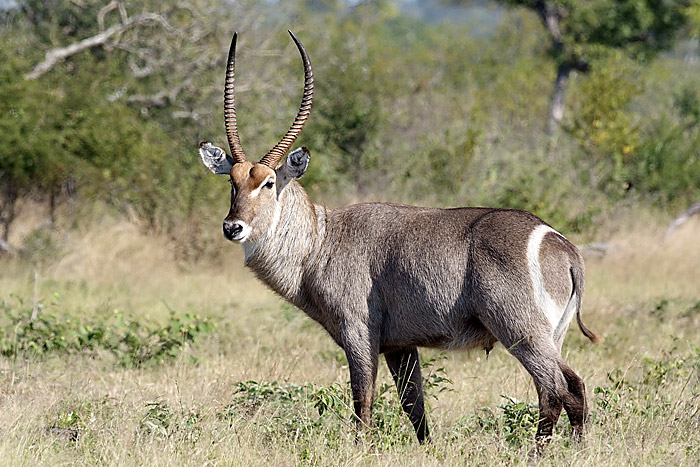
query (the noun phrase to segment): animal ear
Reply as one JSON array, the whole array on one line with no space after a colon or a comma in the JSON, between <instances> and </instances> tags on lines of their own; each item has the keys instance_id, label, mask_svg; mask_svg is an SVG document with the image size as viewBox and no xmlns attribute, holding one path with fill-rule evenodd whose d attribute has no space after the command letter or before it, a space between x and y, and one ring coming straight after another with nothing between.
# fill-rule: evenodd
<instances>
[{"instance_id":1,"label":"animal ear","mask_svg":"<svg viewBox=\"0 0 700 467\"><path fill-rule=\"evenodd\" d=\"M305 146L290 153L287 157L285 162L281 167L276 170L277 174L278 184L280 191L290 180L301 178L307 170L310 158L310 152Z\"/></svg>"},{"instance_id":2,"label":"animal ear","mask_svg":"<svg viewBox=\"0 0 700 467\"><path fill-rule=\"evenodd\" d=\"M205 166L214 174L229 174L234 163L232 159L228 156L224 150L207 142L201 142L199 146L199 154Z\"/></svg>"}]
</instances>

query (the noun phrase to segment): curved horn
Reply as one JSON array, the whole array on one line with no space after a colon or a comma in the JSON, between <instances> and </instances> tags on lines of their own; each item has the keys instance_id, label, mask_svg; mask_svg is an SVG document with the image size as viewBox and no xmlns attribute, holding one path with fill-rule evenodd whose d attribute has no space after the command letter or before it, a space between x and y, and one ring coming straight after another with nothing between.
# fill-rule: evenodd
<instances>
[{"instance_id":1,"label":"curved horn","mask_svg":"<svg viewBox=\"0 0 700 467\"><path fill-rule=\"evenodd\" d=\"M246 158L239 138L236 118L235 103L234 81L235 73L235 55L237 36L237 31L233 36L228 56L225 83L224 98L224 116L226 132L233 159L236 163L245 162Z\"/></svg>"},{"instance_id":2,"label":"curved horn","mask_svg":"<svg viewBox=\"0 0 700 467\"><path fill-rule=\"evenodd\" d=\"M309 58L302 44L292 32L288 31L296 45L301 55L304 67L305 79L304 90L300 108L294 121L289 130L279 143L262 158L259 163L274 169L282 158L287 152L301 131L309 116L312 103L314 85L313 72Z\"/></svg>"}]
</instances>

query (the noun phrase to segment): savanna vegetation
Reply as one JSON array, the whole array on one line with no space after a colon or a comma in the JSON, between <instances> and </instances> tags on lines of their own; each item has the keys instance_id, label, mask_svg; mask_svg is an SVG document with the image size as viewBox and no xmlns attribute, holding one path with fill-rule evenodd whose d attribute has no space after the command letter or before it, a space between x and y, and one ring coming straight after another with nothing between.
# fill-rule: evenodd
<instances>
[{"instance_id":1,"label":"savanna vegetation","mask_svg":"<svg viewBox=\"0 0 700 467\"><path fill-rule=\"evenodd\" d=\"M29 0L0 2L0 431L1 465L111 464L436 465L533 463L695 465L700 456L700 224L694 217L665 235L668 222L700 200L700 4L697 0L485 1L311 0L298 2ZM529 458L537 418L536 393L527 374L502 346L489 353L422 353L434 442L424 448L416 444L385 368L380 371L373 428L360 446L355 443L345 355L317 325L266 290L242 267L242 252L221 238L221 220L229 207L228 183L207 173L195 150L202 139L224 146L221 87L230 33L239 31L236 95L240 136L250 158L263 156L286 131L297 108L302 88L301 64L286 29L294 30L311 56L316 82L313 113L297 143L309 147L313 161L301 182L315 200L333 206L365 199L441 206L484 205L532 210L583 248L588 269L584 314L587 324L606 340L593 346L573 326L564 346L565 358L588 384L591 425L586 441L577 445L568 435L566 419L560 421L551 446L540 458Z\"/></svg>"}]
</instances>

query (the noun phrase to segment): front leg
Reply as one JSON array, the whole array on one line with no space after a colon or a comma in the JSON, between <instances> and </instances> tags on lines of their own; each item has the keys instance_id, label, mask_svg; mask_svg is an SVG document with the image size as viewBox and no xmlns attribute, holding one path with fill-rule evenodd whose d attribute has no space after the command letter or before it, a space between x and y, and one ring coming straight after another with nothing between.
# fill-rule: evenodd
<instances>
[{"instance_id":1,"label":"front leg","mask_svg":"<svg viewBox=\"0 0 700 467\"><path fill-rule=\"evenodd\" d=\"M419 357L417 347L406 349L401 349L388 352L384 354L387 365L396 384L403 409L408 416L414 427L418 440L422 444L430 439L427 421L425 417L424 400Z\"/></svg>"},{"instance_id":2,"label":"front leg","mask_svg":"<svg viewBox=\"0 0 700 467\"><path fill-rule=\"evenodd\" d=\"M371 425L371 414L378 359L378 344L375 339L371 338L369 330L364 325L345 330L343 334L343 345L349 365L351 384L358 434Z\"/></svg>"}]
</instances>

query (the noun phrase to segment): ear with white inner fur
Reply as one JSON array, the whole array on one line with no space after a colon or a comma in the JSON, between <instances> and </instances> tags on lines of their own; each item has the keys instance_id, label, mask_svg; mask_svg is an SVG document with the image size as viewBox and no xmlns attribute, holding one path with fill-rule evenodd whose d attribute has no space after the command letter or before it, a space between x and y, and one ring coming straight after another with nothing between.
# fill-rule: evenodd
<instances>
[{"instance_id":1,"label":"ear with white inner fur","mask_svg":"<svg viewBox=\"0 0 700 467\"><path fill-rule=\"evenodd\" d=\"M233 162L224 150L207 142L201 142L199 148L199 154L205 166L214 174L223 174L228 175L230 172L233 165Z\"/></svg>"},{"instance_id":2,"label":"ear with white inner fur","mask_svg":"<svg viewBox=\"0 0 700 467\"><path fill-rule=\"evenodd\" d=\"M281 190L287 183L293 179L298 179L302 177L307 170L310 158L310 152L306 147L302 147L292 152L288 155L284 164L276 170L278 183L278 189Z\"/></svg>"}]
</instances>

